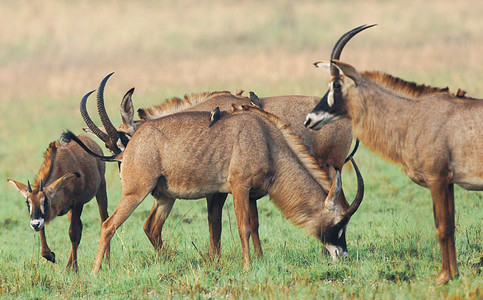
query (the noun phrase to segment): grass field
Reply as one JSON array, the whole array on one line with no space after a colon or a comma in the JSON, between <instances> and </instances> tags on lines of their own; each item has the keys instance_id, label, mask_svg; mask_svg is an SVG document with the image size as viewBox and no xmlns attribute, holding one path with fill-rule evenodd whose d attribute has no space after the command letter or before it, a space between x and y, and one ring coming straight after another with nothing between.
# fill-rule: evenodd
<instances>
[{"instance_id":1,"label":"grass field","mask_svg":"<svg viewBox=\"0 0 483 300\"><path fill-rule=\"evenodd\" d=\"M56 139L67 128L79 133L84 125L78 109L80 97L94 88L107 73L116 72L106 89L108 111L115 123L119 122L118 104L123 94L135 85L134 105L145 107L185 93L219 90L253 90L260 96L291 94L320 95L326 90L328 75L313 68L313 61L328 59L333 44L342 33L361 24L379 23L377 27L366 31L349 43L341 58L361 69L377 69L414 81L455 90L462 87L470 96L483 97L482 71L483 61L483 4L478 0L425 2L416 0L398 1L229 1L212 0L195 3L191 1L42 1L0 1L0 168L1 191L0 230L0 297L17 298L264 298L299 298L476 299L483 298L483 280L481 258L483 254L483 193L456 190L456 242L460 276L445 286L437 286L434 281L440 265L440 252L435 233L429 191L412 183L397 166L383 161L363 147L356 156L366 183L366 196L357 214L352 218L347 233L350 260L335 262L321 252L321 244L287 221L267 198L259 200L260 228L264 257L253 261L250 270L243 270L240 245L232 202L228 200L224 210L221 260L206 260L209 243L205 200L177 201L163 231L166 247L163 253L155 253L142 229L152 204L149 196L118 231L112 241L112 257L110 267L105 266L96 277L90 274L97 246L100 224L95 201L85 206L82 218L84 229L79 251L79 273L64 271L70 246L67 216L56 218L46 228L47 239L59 262L52 264L41 258L39 235L30 229L25 201L5 180L10 177L23 182L33 179L42 162L42 155L49 142ZM109 165L107 175L110 213L118 205L121 191L117 166ZM350 167L343 172L344 188L350 200L355 192L355 178ZM95 112L95 106L90 102L89 110Z\"/></svg>"}]
</instances>

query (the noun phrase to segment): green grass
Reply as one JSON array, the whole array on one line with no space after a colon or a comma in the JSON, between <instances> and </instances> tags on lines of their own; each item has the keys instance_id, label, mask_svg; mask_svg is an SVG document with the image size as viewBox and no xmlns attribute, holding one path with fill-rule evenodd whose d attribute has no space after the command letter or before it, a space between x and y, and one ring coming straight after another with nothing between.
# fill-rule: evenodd
<instances>
[{"instance_id":1,"label":"green grass","mask_svg":"<svg viewBox=\"0 0 483 300\"><path fill-rule=\"evenodd\" d=\"M336 262L321 253L321 243L287 221L267 197L258 201L263 258L252 258L251 269L244 270L232 201L228 200L223 213L222 255L219 260L207 260L209 241L205 200L177 201L163 231L166 248L157 254L141 230L154 200L149 196L118 231L112 241L110 266L105 265L97 276L90 275L99 237L100 223L95 200L85 206L82 217L84 229L79 251L79 273L64 271L70 247L67 216L55 218L46 228L47 240L57 259L56 265L41 258L39 235L31 230L25 201L5 180L11 178L25 182L33 179L42 161L42 155L49 142L58 138L65 128L79 133L84 125L78 111L79 99L97 86L101 78L111 71L117 71L106 88L106 105L113 122L119 124L118 104L124 92L135 85L134 101L137 108L149 106L169 97L210 90L252 90L261 96L288 94L322 95L326 88L327 76L311 66L312 61L327 59L334 41L346 30L364 23L380 24L349 43L341 58L361 69L378 69L410 80L433 85L467 89L470 96L483 97L483 87L481 83L483 10L481 0L424 2L412 0L402 2L388 1L224 1L212 0L198 6L189 1L85 1L79 2L49 1L40 5L26 1L0 1L0 45L0 182L1 203L0 218L0 298L268 298L348 299L357 298L408 299L479 299L483 297L483 280L481 258L483 254L483 193L456 189L456 244L460 276L444 286L434 284L440 265L440 251L436 237L429 191L414 184L395 165L385 162L363 147L356 156L366 183L365 199L350 223L347 234L350 259ZM121 191L117 166L110 164L107 174L110 213L119 203ZM349 200L355 193L355 179L352 168L346 167L343 172L344 188ZM88 106L96 121L95 106L92 99Z\"/></svg>"},{"instance_id":2,"label":"green grass","mask_svg":"<svg viewBox=\"0 0 483 300\"><path fill-rule=\"evenodd\" d=\"M440 264L439 246L436 240L429 192L408 181L395 166L383 162L363 148L356 154L367 184L366 196L360 209L350 222L347 235L350 259L334 262L326 255L321 255L321 243L287 221L267 198L259 199L260 228L264 257L259 259L252 257L252 266L248 271L243 270L240 246L231 197L226 203L224 213L221 259L208 260L208 233L205 200L177 201L163 231L166 248L160 253L156 253L145 236L142 227L153 202L149 196L117 232L112 241L112 258L110 266L104 265L97 277L89 274L97 247L100 222L95 202L89 203L83 213L84 232L79 252L80 268L78 275L64 270L70 246L67 217L59 217L46 227L47 238L50 246L57 256L57 263L53 264L41 258L39 236L30 229L24 201L12 188L4 188L5 202L1 214L0 241L3 246L0 251L0 294L21 297L128 297L135 298L172 296L176 297L215 298L225 297L288 298L298 297L305 298L333 297L340 298L443 298L450 297L481 298L483 280L480 260L482 253L482 194L457 189L456 204L457 220L456 241L460 276L445 286L437 286L434 279ZM108 177L111 212L119 201L120 191L116 168L110 165ZM344 173L344 187L350 198L354 195L354 178L350 167ZM202 252L197 252L193 244Z\"/></svg>"}]
</instances>

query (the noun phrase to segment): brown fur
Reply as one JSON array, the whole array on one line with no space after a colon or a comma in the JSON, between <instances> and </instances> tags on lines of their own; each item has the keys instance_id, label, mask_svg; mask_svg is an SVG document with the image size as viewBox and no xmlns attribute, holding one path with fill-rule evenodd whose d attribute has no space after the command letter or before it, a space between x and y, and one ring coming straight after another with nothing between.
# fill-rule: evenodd
<instances>
[{"instance_id":1,"label":"brown fur","mask_svg":"<svg viewBox=\"0 0 483 300\"><path fill-rule=\"evenodd\" d=\"M320 97L296 96L280 96L260 99L263 109L283 118L283 120L291 124L293 133L300 137L300 143L305 145L309 154L313 156L327 178L329 171L328 165L341 169L349 150L351 142L351 130L350 123L345 120L332 124L323 130L316 132L306 129L303 125L304 118L309 109L318 101ZM251 99L242 96L243 90L234 94L225 91L211 93L193 94L182 99L173 98L160 105L138 110L141 120L133 121L134 115L134 110L132 102L132 93L128 92L122 101L121 108L122 123L116 129L131 135L146 121L184 111L212 111L216 106L225 111L230 111L232 104L249 105ZM221 211L227 195L216 195L207 198L207 202L211 249L214 253L219 254L220 248L221 224ZM262 256L258 233L258 223L254 223L252 229L252 237L257 254ZM256 214L256 202L250 207L254 209L251 219L257 222L258 218ZM349 206L342 191L340 201L345 208ZM149 233L152 223L148 222L145 225L145 231ZM264 195L258 194L251 199L259 198ZM157 211L155 202L152 213ZM215 198L219 203L212 203Z\"/></svg>"},{"instance_id":2,"label":"brown fur","mask_svg":"<svg viewBox=\"0 0 483 300\"><path fill-rule=\"evenodd\" d=\"M321 184L325 191L329 191L330 187L330 178L326 172L322 172L314 158L308 152L306 146L302 144L300 137L294 134L290 124L282 120L274 115L250 105L233 105L233 111L249 111L260 115L268 120L277 126L284 136L287 143L302 164L305 165L307 172L316 180Z\"/></svg>"},{"instance_id":3,"label":"brown fur","mask_svg":"<svg viewBox=\"0 0 483 300\"><path fill-rule=\"evenodd\" d=\"M442 264L439 282L445 283L458 273L454 236L455 225L454 212L454 183L468 190L483 190L483 156L481 150L483 146L483 123L480 118L483 114L483 100L465 97L462 90L453 95L446 89L438 89L406 82L388 75L360 73L352 66L342 62L333 60L343 74L332 79L341 81L342 97L335 99L334 110L315 109L309 115L307 124L325 124L336 116L350 118L354 137L358 138L371 150L403 167L405 173L416 183L430 189L433 203L437 237L440 243Z\"/></svg>"},{"instance_id":4,"label":"brown fur","mask_svg":"<svg viewBox=\"0 0 483 300\"><path fill-rule=\"evenodd\" d=\"M217 91L213 92L206 92L198 94L185 95L183 99L176 97L169 99L165 100L162 104L153 106L149 108L143 109L138 109L138 116L142 119L146 120L155 119L178 112L185 110L210 99L216 97L222 96L226 96L241 97L241 94L243 91L239 94L234 95L230 92L226 91Z\"/></svg>"},{"instance_id":5,"label":"brown fur","mask_svg":"<svg viewBox=\"0 0 483 300\"><path fill-rule=\"evenodd\" d=\"M414 99L422 96L433 95L431 94L442 93L449 94L449 88L437 88L413 82L406 81L402 79L382 72L376 71L369 72L364 72L360 74L369 80L380 85L393 92L405 97Z\"/></svg>"},{"instance_id":6,"label":"brown fur","mask_svg":"<svg viewBox=\"0 0 483 300\"><path fill-rule=\"evenodd\" d=\"M77 248L80 242L82 229L81 214L84 204L88 202L95 196L97 199L101 221L106 220L108 216L107 209L107 198L104 175L105 171L105 164L88 154L75 143L68 144L56 142L50 143L44 155L44 160L34 182L31 192L28 186L14 180L8 180L27 200L32 228L40 233L41 243L41 255L49 261L55 262L55 255L47 245L45 234L45 225L58 216L68 213L70 221L69 235L72 245L66 267L77 270L78 266L77 259ZM81 140L97 153L102 154L100 147L90 139L84 136L79 136ZM109 257L109 245L107 245L105 255Z\"/></svg>"},{"instance_id":7,"label":"brown fur","mask_svg":"<svg viewBox=\"0 0 483 300\"><path fill-rule=\"evenodd\" d=\"M34 190L38 189L40 185L40 181L41 181L45 184L49 179L52 171L56 153L58 145L58 141L54 141L49 144L49 145L47 149L44 153L44 161L41 167L40 168L32 186Z\"/></svg>"},{"instance_id":8,"label":"brown fur","mask_svg":"<svg viewBox=\"0 0 483 300\"><path fill-rule=\"evenodd\" d=\"M249 264L248 242L252 225L249 220L250 209L249 192L253 190L269 194L271 199L288 218L324 242L326 246L333 246L332 242L326 239L325 233L330 228L348 220L345 209L337 199L340 182L329 187L328 194L321 185L331 186L329 182L320 183L324 179L314 162L290 132L289 125L272 115L250 107L235 107L234 113L226 113L212 128L207 127L210 112L184 112L145 122L132 137L123 154L121 168L122 188L122 197L119 205L103 224L96 258L93 269L94 274L100 269L105 246L110 241L116 230L150 192L155 197L156 202L146 223L147 233L152 243L161 243L161 229L176 199L195 199L218 193L232 193L239 232L242 244L244 264L247 268ZM362 198L358 194L358 204Z\"/></svg>"},{"instance_id":9,"label":"brown fur","mask_svg":"<svg viewBox=\"0 0 483 300\"><path fill-rule=\"evenodd\" d=\"M309 158L319 164L317 169L322 168L325 172L325 176L327 179L327 164L341 169L348 153L351 141L347 134L350 133L350 126L344 121L340 122L331 128L315 134L312 132L303 128L303 113L300 113L300 120L294 120L294 116L285 116L282 114L277 114L289 122L285 122L273 114L268 113L266 117L279 124L280 128L289 126L291 123L297 130L290 129L293 136L299 140L298 143L311 155L316 155L317 161L312 157ZM229 92L224 91L222 92L216 92L196 94L192 94L190 98L186 95L180 106L179 104L180 98L173 98L160 105L156 105L150 108L142 109L138 110L139 117L144 120L152 120L164 116L185 111L209 111L213 107L220 106L220 109L229 110L232 104L238 104L247 107L250 103L249 98L241 96L243 91L239 92L235 95ZM283 97L261 98L264 103L264 110L269 111L274 110L278 112L286 111L289 109L279 105L289 101L290 98L312 103L316 101L319 97L291 96L281 96ZM340 136L339 140L329 140L326 136L334 135ZM310 150L306 147L309 140L314 141L310 146ZM298 109L296 100L294 104L294 110ZM316 147L325 147L322 149L313 149ZM344 199L342 202L348 203ZM141 121L138 126L143 123Z\"/></svg>"}]
</instances>

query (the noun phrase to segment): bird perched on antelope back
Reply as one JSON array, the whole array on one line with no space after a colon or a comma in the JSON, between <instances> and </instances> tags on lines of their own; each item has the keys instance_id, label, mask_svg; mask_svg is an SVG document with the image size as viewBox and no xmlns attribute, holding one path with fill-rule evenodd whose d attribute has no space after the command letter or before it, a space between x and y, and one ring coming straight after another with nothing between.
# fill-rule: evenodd
<instances>
[{"instance_id":1,"label":"bird perched on antelope back","mask_svg":"<svg viewBox=\"0 0 483 300\"><path fill-rule=\"evenodd\" d=\"M250 97L250 103L254 106L259 107L257 108L262 109L262 103L259 98L254 92L250 91L249 93Z\"/></svg>"},{"instance_id":2,"label":"bird perched on antelope back","mask_svg":"<svg viewBox=\"0 0 483 300\"><path fill-rule=\"evenodd\" d=\"M209 127L210 127L220 119L221 115L220 109L221 108L217 107L211 112L210 116L210 120Z\"/></svg>"}]
</instances>

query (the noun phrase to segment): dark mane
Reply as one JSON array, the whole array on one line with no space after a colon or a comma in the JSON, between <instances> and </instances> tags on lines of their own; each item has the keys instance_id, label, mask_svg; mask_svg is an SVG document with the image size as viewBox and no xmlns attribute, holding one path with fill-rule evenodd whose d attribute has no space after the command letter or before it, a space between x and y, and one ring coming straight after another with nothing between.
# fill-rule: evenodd
<instances>
[{"instance_id":1,"label":"dark mane","mask_svg":"<svg viewBox=\"0 0 483 300\"><path fill-rule=\"evenodd\" d=\"M406 81L400 78L384 73L375 71L361 73L364 77L381 85L387 89L394 92L406 97L413 98L418 98L422 96L439 93L445 93L450 95L448 87L444 88L437 88L429 86L423 84L419 84L412 82Z\"/></svg>"},{"instance_id":2,"label":"dark mane","mask_svg":"<svg viewBox=\"0 0 483 300\"><path fill-rule=\"evenodd\" d=\"M155 105L149 108L144 108L138 109L138 115L140 119L146 120L155 119L181 111L187 109L214 97L221 96L225 96L242 97L240 92L233 94L228 91L216 91L214 92L206 92L197 94L185 95L183 99L176 97L167 100L159 105Z\"/></svg>"},{"instance_id":3,"label":"dark mane","mask_svg":"<svg viewBox=\"0 0 483 300\"><path fill-rule=\"evenodd\" d=\"M49 145L47 149L44 154L44 161L34 181L32 189L36 189L40 186L40 182L41 180L45 186L46 181L47 182L51 175L56 154L59 143L58 141L54 141L49 144Z\"/></svg>"}]
</instances>

